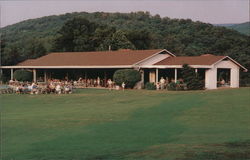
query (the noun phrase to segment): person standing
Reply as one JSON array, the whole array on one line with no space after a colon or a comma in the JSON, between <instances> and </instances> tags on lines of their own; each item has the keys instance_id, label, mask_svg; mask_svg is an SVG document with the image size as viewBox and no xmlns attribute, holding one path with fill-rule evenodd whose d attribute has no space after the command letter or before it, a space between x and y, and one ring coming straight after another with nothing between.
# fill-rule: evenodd
<instances>
[{"instance_id":1,"label":"person standing","mask_svg":"<svg viewBox=\"0 0 250 160\"><path fill-rule=\"evenodd\" d=\"M97 80L97 85L99 88L101 83L100 82L100 77L98 77Z\"/></svg>"},{"instance_id":2,"label":"person standing","mask_svg":"<svg viewBox=\"0 0 250 160\"><path fill-rule=\"evenodd\" d=\"M108 79L107 83L108 85L109 90L111 91L112 89L112 85L113 83L111 79Z\"/></svg>"},{"instance_id":3,"label":"person standing","mask_svg":"<svg viewBox=\"0 0 250 160\"><path fill-rule=\"evenodd\" d=\"M160 83L160 89L163 90L165 85L165 81L166 82L164 78L162 77L161 76Z\"/></svg>"},{"instance_id":4,"label":"person standing","mask_svg":"<svg viewBox=\"0 0 250 160\"><path fill-rule=\"evenodd\" d=\"M123 92L124 90L126 85L123 81L122 86Z\"/></svg>"},{"instance_id":5,"label":"person standing","mask_svg":"<svg viewBox=\"0 0 250 160\"><path fill-rule=\"evenodd\" d=\"M158 81L156 84L156 90L159 90L160 88L160 83Z\"/></svg>"}]
</instances>

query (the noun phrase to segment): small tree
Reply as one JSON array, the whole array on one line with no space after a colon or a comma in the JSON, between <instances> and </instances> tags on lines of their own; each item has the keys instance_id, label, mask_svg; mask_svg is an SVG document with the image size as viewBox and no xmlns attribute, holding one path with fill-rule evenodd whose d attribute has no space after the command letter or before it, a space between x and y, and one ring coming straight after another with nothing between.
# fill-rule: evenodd
<instances>
[{"instance_id":1,"label":"small tree","mask_svg":"<svg viewBox=\"0 0 250 160\"><path fill-rule=\"evenodd\" d=\"M187 64L184 64L181 72L183 77L184 83L186 83L188 91L189 90L200 90L204 88L204 85L197 73L194 72L196 71Z\"/></svg>"},{"instance_id":2,"label":"small tree","mask_svg":"<svg viewBox=\"0 0 250 160\"><path fill-rule=\"evenodd\" d=\"M137 82L139 82L141 79L140 73L138 71L131 69L120 69L122 70L118 70L114 73L113 78L114 82L118 85L120 85L124 82L125 83L127 88L133 88Z\"/></svg>"},{"instance_id":3,"label":"small tree","mask_svg":"<svg viewBox=\"0 0 250 160\"><path fill-rule=\"evenodd\" d=\"M13 76L15 77L13 78L19 81L32 81L32 73L26 70L17 70L15 71Z\"/></svg>"}]
</instances>

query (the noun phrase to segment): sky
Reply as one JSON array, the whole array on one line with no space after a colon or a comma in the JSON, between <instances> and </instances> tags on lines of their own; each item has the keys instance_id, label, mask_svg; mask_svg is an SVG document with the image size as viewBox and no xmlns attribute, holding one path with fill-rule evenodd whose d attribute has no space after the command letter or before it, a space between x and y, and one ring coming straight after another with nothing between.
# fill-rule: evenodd
<instances>
[{"instance_id":1,"label":"sky","mask_svg":"<svg viewBox=\"0 0 250 160\"><path fill-rule=\"evenodd\" d=\"M42 0L0 0L0 15L0 27L2 27L16 23L24 20L42 17L44 16L64 14L64 13L79 12L85 11L86 12L95 12L99 11L110 12L123 12L145 11L149 11L152 15L158 14L162 17L178 18L191 19L195 21L200 21L208 23L216 24L235 23L241 23L249 21L249 0L67 0Z\"/></svg>"}]
</instances>

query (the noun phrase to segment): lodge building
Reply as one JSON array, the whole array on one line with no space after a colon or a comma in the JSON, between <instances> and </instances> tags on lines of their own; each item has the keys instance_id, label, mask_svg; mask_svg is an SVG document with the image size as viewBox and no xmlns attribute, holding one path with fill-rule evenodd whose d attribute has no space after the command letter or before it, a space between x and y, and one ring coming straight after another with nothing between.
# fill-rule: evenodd
<instances>
[{"instance_id":1,"label":"lodge building","mask_svg":"<svg viewBox=\"0 0 250 160\"><path fill-rule=\"evenodd\" d=\"M240 70L247 71L246 68L228 56L217 56L210 54L206 54L199 56L177 56L165 49L145 50L133 50L123 49L125 50L111 51L89 52L69 52L51 53L36 59L30 59L13 66L1 66L1 69L10 69L11 73L11 79L13 79L13 74L15 69L25 69L32 70L33 74L33 80L36 81L41 77L45 82L51 78L62 78L66 76L70 79L75 79L76 81L79 77L90 78L94 78L99 77L105 79L112 78L115 71L119 69L127 69L129 68L138 70L141 74L141 86L147 82L157 83L161 77L171 79L176 82L181 75L180 70L183 64L187 64L193 68L204 80L206 89L216 89L219 76L219 73L223 72L227 73L229 87L234 88L239 88L239 76Z\"/></svg>"}]
</instances>

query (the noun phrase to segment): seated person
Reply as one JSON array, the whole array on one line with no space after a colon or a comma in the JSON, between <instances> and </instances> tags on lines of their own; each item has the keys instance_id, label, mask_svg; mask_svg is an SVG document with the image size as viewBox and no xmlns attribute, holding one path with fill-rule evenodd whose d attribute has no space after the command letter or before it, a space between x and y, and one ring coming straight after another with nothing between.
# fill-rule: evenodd
<instances>
[{"instance_id":1,"label":"seated person","mask_svg":"<svg viewBox=\"0 0 250 160\"><path fill-rule=\"evenodd\" d=\"M62 90L61 89L61 85L59 84L57 84L55 89L56 93L61 94Z\"/></svg>"}]
</instances>

